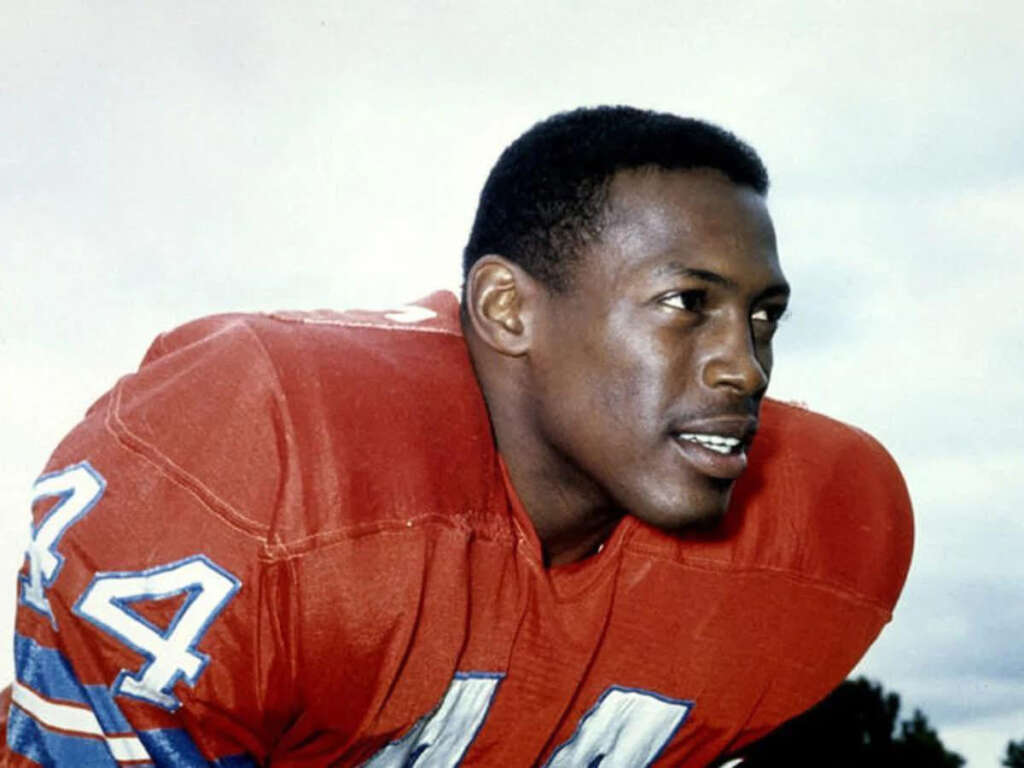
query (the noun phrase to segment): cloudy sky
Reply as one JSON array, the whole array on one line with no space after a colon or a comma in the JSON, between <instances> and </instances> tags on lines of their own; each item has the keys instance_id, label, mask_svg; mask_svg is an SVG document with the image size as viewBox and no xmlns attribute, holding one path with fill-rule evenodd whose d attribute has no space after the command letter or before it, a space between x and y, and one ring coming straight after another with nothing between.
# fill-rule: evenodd
<instances>
[{"instance_id":1,"label":"cloudy sky","mask_svg":"<svg viewBox=\"0 0 1024 768\"><path fill-rule=\"evenodd\" d=\"M1008 738L1024 738L1024 418L1024 93L1024 12L1018 2L879 2L680 0L673 2L409 1L100 3L2 0L0 19L0 502L0 573L11 585L24 547L29 487L55 443L117 376L134 368L153 335L197 315L226 310L394 305L458 282L458 261L483 177L504 145L543 115L581 104L626 103L703 117L726 125L760 150L774 178L770 199L785 269L796 290L791 316L779 334L774 392L873 431L900 461L917 508L916 558L896 618L859 668L925 710L947 744L979 766L994 766ZM0 604L0 678L9 679L13 587Z\"/></svg>"}]
</instances>

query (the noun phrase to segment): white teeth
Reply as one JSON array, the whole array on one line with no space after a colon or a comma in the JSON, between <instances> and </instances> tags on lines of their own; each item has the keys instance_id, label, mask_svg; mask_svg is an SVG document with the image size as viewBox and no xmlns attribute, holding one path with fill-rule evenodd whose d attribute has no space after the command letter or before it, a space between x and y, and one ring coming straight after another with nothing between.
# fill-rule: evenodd
<instances>
[{"instance_id":1,"label":"white teeth","mask_svg":"<svg viewBox=\"0 0 1024 768\"><path fill-rule=\"evenodd\" d=\"M679 433L676 438L686 440L697 443L706 448L722 454L729 454L735 448L741 444L741 440L733 437L714 435L690 433Z\"/></svg>"}]
</instances>

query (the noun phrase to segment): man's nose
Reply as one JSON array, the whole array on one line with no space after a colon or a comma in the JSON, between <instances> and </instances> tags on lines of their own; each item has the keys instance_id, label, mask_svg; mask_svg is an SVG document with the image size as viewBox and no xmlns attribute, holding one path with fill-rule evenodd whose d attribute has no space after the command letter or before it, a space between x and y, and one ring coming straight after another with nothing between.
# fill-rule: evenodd
<instances>
[{"instance_id":1,"label":"man's nose","mask_svg":"<svg viewBox=\"0 0 1024 768\"><path fill-rule=\"evenodd\" d=\"M747 397L760 394L766 389L768 382L768 374L757 357L749 324L745 317L742 322L734 320L723 322L721 330L708 340L707 356L703 368L703 382L708 388L717 390L723 388L734 390L736 395Z\"/></svg>"}]
</instances>

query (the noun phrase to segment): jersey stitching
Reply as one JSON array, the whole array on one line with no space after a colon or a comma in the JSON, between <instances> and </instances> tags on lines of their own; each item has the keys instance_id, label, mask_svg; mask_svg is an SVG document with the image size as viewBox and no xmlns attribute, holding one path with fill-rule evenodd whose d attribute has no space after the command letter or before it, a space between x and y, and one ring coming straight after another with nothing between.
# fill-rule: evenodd
<instances>
[{"instance_id":1,"label":"jersey stitching","mask_svg":"<svg viewBox=\"0 0 1024 768\"><path fill-rule=\"evenodd\" d=\"M292 600L279 612L268 607L266 620L275 622L281 631L282 635L286 635L284 625L287 621L287 637L284 641L285 647L293 647L296 652L287 654L289 683L292 690L297 689L298 668L296 662L304 653L301 633L296 628L299 623L294 613L298 605ZM292 425L292 421L279 370L273 357L260 335L247 322L242 325L259 349L274 378L277 393L282 393L279 399L279 413L290 429ZM265 554L277 546L284 546L279 533L272 525L267 532L267 536L262 549L257 554L257 561L266 568L277 567L279 562ZM299 583L294 561L283 561L283 565L286 569L289 584L294 588ZM280 490L280 483L288 482L286 477L279 481L278 496L275 502L275 513L279 511L281 495ZM268 688L262 691L262 699L265 703L272 693ZM297 464L299 460L297 451L292 451L287 454L293 456ZM278 442L287 440L283 433L277 435Z\"/></svg>"},{"instance_id":2,"label":"jersey stitching","mask_svg":"<svg viewBox=\"0 0 1024 768\"><path fill-rule=\"evenodd\" d=\"M156 446L133 433L119 416L122 391L125 380L123 378L115 387L108 405L104 427L122 447L138 455L147 461L171 482L191 494L213 513L235 529L260 541L264 541L267 533L267 527L245 516L219 497L198 479L179 466Z\"/></svg>"},{"instance_id":3,"label":"jersey stitching","mask_svg":"<svg viewBox=\"0 0 1024 768\"><path fill-rule=\"evenodd\" d=\"M425 513L408 517L354 524L325 531L319 531L292 541L285 541L273 529L269 530L264 552L260 553L259 558L269 564L299 558L312 551L326 549L345 541L354 540L378 533L389 534L411 529L427 523L439 523L452 530L470 532L474 537L487 541L493 538L472 529L464 520L472 511L465 511L457 514L443 515L436 513ZM279 391L282 387L280 377L273 357L264 345L263 341L251 327L245 325L265 356L266 361L273 372ZM423 328L416 329L397 326L396 330L431 330ZM437 330L437 332L462 338L458 334ZM366 326L388 330L388 326ZM286 398L281 409L286 412L287 403Z\"/></svg>"},{"instance_id":4,"label":"jersey stitching","mask_svg":"<svg viewBox=\"0 0 1024 768\"><path fill-rule=\"evenodd\" d=\"M773 566L738 566L700 558L688 558L684 561L669 557L654 549L635 544L625 546L627 550L651 558L698 570L713 572L728 572L732 574L773 574L786 577L794 581L840 594L855 601L881 610L885 613L891 615L891 607L884 602L851 590L846 586L815 577L807 576L788 568Z\"/></svg>"},{"instance_id":5,"label":"jersey stitching","mask_svg":"<svg viewBox=\"0 0 1024 768\"><path fill-rule=\"evenodd\" d=\"M322 325L340 327L347 327L427 333L431 333L458 337L463 334L448 329L436 327L385 323L379 323L363 321L305 317L306 316L294 317L271 312L268 317L282 322L315 325Z\"/></svg>"},{"instance_id":6,"label":"jersey stitching","mask_svg":"<svg viewBox=\"0 0 1024 768\"><path fill-rule=\"evenodd\" d=\"M430 524L436 524L457 532L465 533L477 540L489 542L513 542L515 537L494 536L483 533L471 527L463 521L463 515L452 516L435 513L427 513L399 520L389 520L355 524L308 536L293 542L278 542L268 545L266 552L259 556L269 562L297 559L313 551L320 551L350 541L354 541L377 534L387 535L409 531Z\"/></svg>"},{"instance_id":7,"label":"jersey stitching","mask_svg":"<svg viewBox=\"0 0 1024 768\"><path fill-rule=\"evenodd\" d=\"M272 355L257 332L245 322L243 327L249 334L260 350L267 365L273 374L277 392L283 393L284 389L277 366ZM284 546L278 532L268 526L266 547ZM290 426L292 422L288 408L287 398L282 395L279 406L283 417ZM292 454L296 456L296 462L298 454L293 450Z\"/></svg>"}]
</instances>

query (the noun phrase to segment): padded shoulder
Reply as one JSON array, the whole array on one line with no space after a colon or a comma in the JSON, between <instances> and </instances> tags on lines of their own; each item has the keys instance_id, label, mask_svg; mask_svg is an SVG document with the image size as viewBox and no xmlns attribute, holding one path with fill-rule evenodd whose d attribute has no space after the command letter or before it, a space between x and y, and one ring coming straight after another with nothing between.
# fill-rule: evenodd
<instances>
[{"instance_id":1,"label":"padded shoulder","mask_svg":"<svg viewBox=\"0 0 1024 768\"><path fill-rule=\"evenodd\" d=\"M761 409L761 426L751 451L749 468L736 484L728 512L720 525L712 531L689 534L675 545L675 557L731 570L768 570L837 590L889 612L896 602L908 572L913 542L913 519L906 485L896 463L880 443L862 430L797 406L766 400Z\"/></svg>"},{"instance_id":2,"label":"padded shoulder","mask_svg":"<svg viewBox=\"0 0 1024 768\"><path fill-rule=\"evenodd\" d=\"M65 452L93 455L96 432L110 434L122 448L139 456L178 485L189 488L202 503L235 526L261 539L267 534L277 500L285 459L282 449L281 415L284 407L275 369L252 327L252 317L244 315L224 315L197 320L155 339L137 372L121 379L112 390L94 405L84 423L68 437ZM83 444L79 452L73 446L80 440Z\"/></svg>"},{"instance_id":3,"label":"padded shoulder","mask_svg":"<svg viewBox=\"0 0 1024 768\"><path fill-rule=\"evenodd\" d=\"M762 425L752 457L754 472L737 491L737 503L748 504L763 516L775 515L772 527L779 538L790 543L789 561L808 576L853 590L890 608L896 603L909 567L913 538L913 520L907 487L895 462L882 445L864 431L802 408L769 400L762 409Z\"/></svg>"},{"instance_id":4,"label":"padded shoulder","mask_svg":"<svg viewBox=\"0 0 1024 768\"><path fill-rule=\"evenodd\" d=\"M452 294L436 294L417 304L383 312L280 312L267 315L226 315L196 320L157 339L137 375L123 382L113 405L125 429L224 497L250 499L258 508L257 517L280 552L290 553L345 535L360 535L427 515L456 516L487 508L496 487L497 463L487 415L458 325L458 306ZM231 462L238 476L234 481L224 477Z\"/></svg>"}]
</instances>

